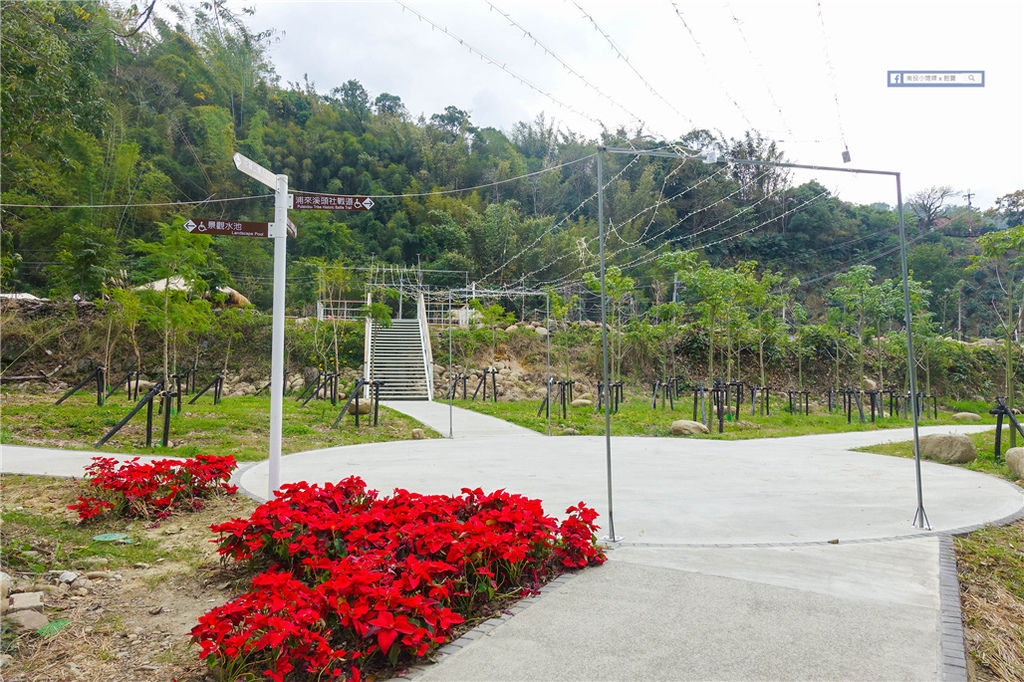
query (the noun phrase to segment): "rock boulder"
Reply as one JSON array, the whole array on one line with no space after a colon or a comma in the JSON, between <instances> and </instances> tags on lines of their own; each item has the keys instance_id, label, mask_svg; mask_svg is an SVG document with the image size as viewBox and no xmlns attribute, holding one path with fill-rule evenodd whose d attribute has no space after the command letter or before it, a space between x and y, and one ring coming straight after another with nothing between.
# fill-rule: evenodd
<instances>
[{"instance_id":1,"label":"rock boulder","mask_svg":"<svg viewBox=\"0 0 1024 682\"><path fill-rule=\"evenodd\" d=\"M373 407L373 399L363 399L361 398L359 402L358 413L361 415L371 414ZM356 405L354 400L348 407L347 414L354 415L356 410Z\"/></svg>"},{"instance_id":2,"label":"rock boulder","mask_svg":"<svg viewBox=\"0 0 1024 682\"><path fill-rule=\"evenodd\" d=\"M977 453L973 441L967 436L960 434L931 434L920 438L920 447L922 455L943 463L966 463L976 459Z\"/></svg>"},{"instance_id":3,"label":"rock boulder","mask_svg":"<svg viewBox=\"0 0 1024 682\"><path fill-rule=\"evenodd\" d=\"M43 606L42 597L43 593L40 591L24 592L11 595L8 609L12 612L24 610L42 610Z\"/></svg>"},{"instance_id":4,"label":"rock boulder","mask_svg":"<svg viewBox=\"0 0 1024 682\"><path fill-rule=\"evenodd\" d=\"M587 399L583 398L577 398L572 401L571 406L574 407L585 407L592 406L593 404L592 400Z\"/></svg>"},{"instance_id":5,"label":"rock boulder","mask_svg":"<svg viewBox=\"0 0 1024 682\"><path fill-rule=\"evenodd\" d=\"M671 423L671 431L672 435L683 435L704 434L709 433L708 428L702 423L690 420L677 420Z\"/></svg>"},{"instance_id":6,"label":"rock boulder","mask_svg":"<svg viewBox=\"0 0 1024 682\"><path fill-rule=\"evenodd\" d=\"M979 421L983 418L976 413L970 412L961 412L953 414L953 419L964 421Z\"/></svg>"},{"instance_id":7,"label":"rock boulder","mask_svg":"<svg viewBox=\"0 0 1024 682\"><path fill-rule=\"evenodd\" d=\"M1005 455L1006 463L1012 474L1019 480L1024 478L1024 447L1009 448Z\"/></svg>"},{"instance_id":8,"label":"rock boulder","mask_svg":"<svg viewBox=\"0 0 1024 682\"><path fill-rule=\"evenodd\" d=\"M11 623L13 631L21 633L26 632L32 632L46 626L49 622L47 617L36 611L31 611L27 610L13 613L6 619Z\"/></svg>"}]
</instances>

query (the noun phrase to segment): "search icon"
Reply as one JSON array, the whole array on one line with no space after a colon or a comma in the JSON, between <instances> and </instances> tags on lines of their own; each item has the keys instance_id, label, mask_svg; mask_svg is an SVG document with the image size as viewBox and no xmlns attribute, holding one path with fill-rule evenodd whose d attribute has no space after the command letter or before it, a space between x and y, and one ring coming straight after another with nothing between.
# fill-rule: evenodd
<instances>
[{"instance_id":1,"label":"search icon","mask_svg":"<svg viewBox=\"0 0 1024 682\"><path fill-rule=\"evenodd\" d=\"M969 74L968 77L969 81L973 82L975 81L975 77L974 74Z\"/></svg>"}]
</instances>

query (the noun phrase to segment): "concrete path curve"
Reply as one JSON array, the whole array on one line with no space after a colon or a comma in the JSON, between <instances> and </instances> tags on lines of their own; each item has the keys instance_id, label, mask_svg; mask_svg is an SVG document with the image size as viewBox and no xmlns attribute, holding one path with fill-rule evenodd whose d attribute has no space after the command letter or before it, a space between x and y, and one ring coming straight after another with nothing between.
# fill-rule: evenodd
<instances>
[{"instance_id":1,"label":"concrete path curve","mask_svg":"<svg viewBox=\"0 0 1024 682\"><path fill-rule=\"evenodd\" d=\"M124 462L137 458L143 463L168 458L160 456L123 454L96 451L68 450L54 448L0 444L0 473L19 475L35 475L65 478L80 477L84 475L86 467L91 464L94 457L105 457Z\"/></svg>"},{"instance_id":2,"label":"concrete path curve","mask_svg":"<svg viewBox=\"0 0 1024 682\"><path fill-rule=\"evenodd\" d=\"M629 544L712 545L866 540L918 535L911 523L917 506L913 460L850 451L844 448L911 438L910 428L896 430L735 441L626 437L612 438L614 531ZM604 437L539 437L532 431L525 436L484 436L368 444L309 451L286 456L282 461L281 480L323 483L357 473L372 487L388 494L396 487L427 493L457 493L464 487L505 488L543 501L548 512L558 514L582 499L601 512L598 522L608 531L606 462ZM1001 519L1020 510L1024 501L1018 487L990 476L926 461L921 464L925 507L934 530L944 532ZM268 465L260 461L235 477L242 489L261 500L267 497ZM978 426L922 427L922 434L953 431L968 432L989 428Z\"/></svg>"},{"instance_id":3,"label":"concrete path curve","mask_svg":"<svg viewBox=\"0 0 1024 682\"><path fill-rule=\"evenodd\" d=\"M911 429L739 441L633 438L613 438L615 532L625 539L613 547L606 565L557 580L540 596L515 607L516 616L491 620L443 649L438 662L409 673L416 680L883 680L966 680L958 585L950 540L946 534L1022 514L1023 490L991 476L929 462L921 464L925 505L933 531L912 528L916 494L913 460L849 451L873 443L910 440ZM312 451L284 458L282 479L323 482L356 473L385 494L396 487L431 493L457 493L462 487L503 488L541 499L551 514L583 499L602 512L598 522L607 527L605 444L601 437L540 437L496 424L494 419L455 409L455 439L399 442ZM447 404L389 404L447 434ZM266 464L261 462L240 473L238 484L256 496L266 495ZM921 434L988 430L990 425L923 427Z\"/></svg>"},{"instance_id":4,"label":"concrete path curve","mask_svg":"<svg viewBox=\"0 0 1024 682\"><path fill-rule=\"evenodd\" d=\"M911 438L909 429L742 441L613 438L615 532L625 538L611 548L606 565L563 577L501 617L489 621L442 649L437 663L414 669L407 676L419 680L966 680L957 582L948 533L1020 515L1024 506L1024 491L1002 480L954 467L923 462L924 503L934 530L922 532L910 526L916 506L913 460L850 452L852 447ZM546 437L495 419L456 408L452 413L456 438L337 447L289 455L282 461L282 481L325 482L356 473L385 494L396 486L425 493L454 492L465 486L506 489L541 499L550 514L584 499L601 513L598 523L608 525L603 437ZM77 476L93 454L0 445L3 472ZM442 403L391 403L387 406L410 414L443 434L448 434L448 406ZM255 498L267 496L267 462L258 462L238 471L234 481ZM992 425L923 427L922 433L979 431Z\"/></svg>"}]
</instances>

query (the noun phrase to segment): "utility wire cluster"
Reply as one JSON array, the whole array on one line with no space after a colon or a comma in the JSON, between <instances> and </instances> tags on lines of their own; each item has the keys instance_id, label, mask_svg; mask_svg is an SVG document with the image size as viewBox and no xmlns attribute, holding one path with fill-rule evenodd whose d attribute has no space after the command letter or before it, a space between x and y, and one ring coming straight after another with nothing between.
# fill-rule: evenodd
<instances>
[{"instance_id":1,"label":"utility wire cluster","mask_svg":"<svg viewBox=\"0 0 1024 682\"><path fill-rule=\"evenodd\" d=\"M617 45L608 33L599 26L594 18L577 2L573 1L573 3L583 16L606 41L617 55L637 77L651 95L660 100L691 127L695 125L692 119L681 111L654 87L633 64Z\"/></svg>"},{"instance_id":2,"label":"utility wire cluster","mask_svg":"<svg viewBox=\"0 0 1024 682\"><path fill-rule=\"evenodd\" d=\"M726 97L739 113L749 128L753 129L755 127L743 109L725 86L723 80L715 72L700 42L685 19L677 4L673 1L671 4L676 15L690 37L696 49L709 72L713 74L714 78L721 86Z\"/></svg>"},{"instance_id":3,"label":"utility wire cluster","mask_svg":"<svg viewBox=\"0 0 1024 682\"><path fill-rule=\"evenodd\" d=\"M446 28L434 22L401 0L393 0L398 4L434 29L440 31L456 41L471 53L477 56L482 60L501 70L524 86L540 94L550 100L558 106L600 127L604 127L600 120L572 105L564 102L550 93L509 68L504 64L491 57L481 50L473 46L457 35Z\"/></svg>"}]
</instances>

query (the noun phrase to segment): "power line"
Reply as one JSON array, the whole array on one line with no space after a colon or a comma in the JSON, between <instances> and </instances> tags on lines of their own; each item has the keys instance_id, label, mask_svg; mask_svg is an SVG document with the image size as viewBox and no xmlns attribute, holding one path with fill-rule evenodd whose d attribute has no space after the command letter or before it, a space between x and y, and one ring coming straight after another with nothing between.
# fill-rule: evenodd
<instances>
[{"instance_id":1,"label":"power line","mask_svg":"<svg viewBox=\"0 0 1024 682\"><path fill-rule=\"evenodd\" d=\"M866 264L893 253L899 250L901 246L897 245L866 259L860 260L855 262L851 261L843 265L838 269L806 281L807 282L801 282L800 287L832 278L838 274L858 265ZM919 241L938 229L936 226L929 230L907 241L907 245L913 244Z\"/></svg>"},{"instance_id":2,"label":"power line","mask_svg":"<svg viewBox=\"0 0 1024 682\"><path fill-rule=\"evenodd\" d=\"M741 191L746 185L738 188L729 194L706 206L693 210L656 234L646 238L634 246L643 245L663 235L667 232L693 216L698 214L722 203ZM572 253L568 252L557 257L544 266L522 276L519 280L521 282L569 256ZM557 282L565 281L584 269L582 262L577 268L555 280ZM581 238L580 243L580 250L589 252L587 238ZM609 257L617 253L622 249L612 252ZM599 238L595 236L590 242L595 241ZM695 234L702 233L707 230L703 230ZM712 227L717 227L721 222Z\"/></svg>"},{"instance_id":3,"label":"power line","mask_svg":"<svg viewBox=\"0 0 1024 682\"><path fill-rule=\"evenodd\" d=\"M623 227L645 213L656 209L667 203L676 199L720 175L726 172L728 168L724 166L696 183L667 198L664 197L664 188L669 177L681 168L681 164L671 173L667 175L661 191L659 200L638 212L633 216L621 222L617 225L610 224L608 235L617 234L622 243L634 246L647 242L643 241L656 218L656 213L652 213L651 217L641 236L631 242L627 240L618 232L619 228Z\"/></svg>"},{"instance_id":4,"label":"power line","mask_svg":"<svg viewBox=\"0 0 1024 682\"><path fill-rule=\"evenodd\" d=\"M447 190L440 190L429 192L398 194L382 194L360 195L375 199L398 198L408 198L443 195L467 192L493 187L551 172L586 161L594 157L597 153L593 153L586 156L522 175L474 186ZM322 196L341 197L358 196L346 194L336 194L296 189L293 193L302 194L310 194Z\"/></svg>"},{"instance_id":5,"label":"power line","mask_svg":"<svg viewBox=\"0 0 1024 682\"><path fill-rule=\"evenodd\" d=\"M555 60L569 73L577 78L587 87L620 109L643 127L644 121L638 116L625 106L592 83L562 59L543 43L531 32L505 12L488 0L487 4L495 11L505 18L510 24L521 31L524 38L528 38L533 44L547 55Z\"/></svg>"},{"instance_id":6,"label":"power line","mask_svg":"<svg viewBox=\"0 0 1024 682\"><path fill-rule=\"evenodd\" d=\"M779 216L774 216L758 225L744 230L731 236L722 238L712 242L701 244L684 251L692 251L701 248L705 248L729 241L750 233L764 226L777 220ZM822 197L829 194L829 190L824 190L817 195L781 215L784 215L793 212Z\"/></svg>"},{"instance_id":7,"label":"power line","mask_svg":"<svg viewBox=\"0 0 1024 682\"><path fill-rule=\"evenodd\" d=\"M598 193L596 191L592 194L583 200L571 211L566 214L563 218L546 229L531 242L528 246L521 250L516 254L506 260L499 266L480 278L485 280L501 271L511 263L538 244L542 238L564 224L574 215L582 209L587 203L596 198ZM629 167L641 157L637 155L628 163L613 177L606 182L604 187L608 187L613 182L623 175Z\"/></svg>"},{"instance_id":8,"label":"power line","mask_svg":"<svg viewBox=\"0 0 1024 682\"><path fill-rule=\"evenodd\" d=\"M617 225L608 220L609 228L608 235L615 235L624 243L635 244L647 234L657 217L657 209L688 191L697 185L691 186L670 197L665 197L665 190L670 179L683 168L683 163L678 163L663 178L661 187L658 192L658 197L654 203L642 209L629 218L622 221ZM640 236L631 243L618 231L648 212L651 214L646 226ZM715 173L701 180L698 185L720 173L721 169Z\"/></svg>"},{"instance_id":9,"label":"power line","mask_svg":"<svg viewBox=\"0 0 1024 682\"><path fill-rule=\"evenodd\" d=\"M793 132L777 100L769 82L767 70L764 66L763 62L757 57L743 29L741 20L737 16L734 9L729 2L726 2L726 7L747 50L748 54L760 73L760 79L767 91L772 104L779 116L781 121L789 136L793 137Z\"/></svg>"},{"instance_id":10,"label":"power line","mask_svg":"<svg viewBox=\"0 0 1024 682\"><path fill-rule=\"evenodd\" d=\"M604 125L601 121L571 105L564 102L545 90L510 69L503 63L496 60L477 48L471 45L454 33L434 22L401 0L393 1L428 24L434 29L440 31L457 42L469 51L488 63L500 69L523 85L546 97L559 106L595 124L604 129Z\"/></svg>"},{"instance_id":11,"label":"power line","mask_svg":"<svg viewBox=\"0 0 1024 682\"><path fill-rule=\"evenodd\" d=\"M630 248L648 243L658 238L667 232L695 215L710 209L724 202L761 178L761 175L739 187L735 190L712 203L691 211L657 233L633 244ZM566 252L553 259L543 266L521 276L517 281L522 282L526 279L544 270L571 255L571 252ZM752 207L752 206L740 210L737 214L735 214L709 228L704 228L697 232L683 237L691 237L716 228L736 216ZM566 281L578 272L582 271L586 266L581 265L553 281L560 284ZM587 250L587 238L580 241L581 250ZM687 189L691 189L715 176L712 174L695 185ZM609 254L609 258L623 249L618 249ZM773 192L759 200L762 201L769 197ZM588 242L596 241L599 237L595 237ZM770 172L766 170L762 175Z\"/></svg>"},{"instance_id":12,"label":"power line","mask_svg":"<svg viewBox=\"0 0 1024 682\"><path fill-rule=\"evenodd\" d=\"M741 192L746 188L754 184L770 172L766 170L743 185L712 203L692 211L657 233L637 242L631 243L631 247L645 244L656 239L691 217L697 214L714 207ZM703 228L687 236L691 238L695 236L716 228L725 222L750 209L783 190L776 189L763 196L759 199L743 208L731 217L708 228ZM714 173L688 189L691 189L714 177L718 173ZM623 249L617 249L608 256L612 256ZM596 236L591 242L597 239Z\"/></svg>"},{"instance_id":13,"label":"power line","mask_svg":"<svg viewBox=\"0 0 1024 682\"><path fill-rule=\"evenodd\" d=\"M660 100L681 118L686 121L691 128L696 126L694 121L680 110L663 96L639 71L617 45L608 33L601 28L593 17L574 0L573 3L582 14L590 23L593 27L606 41L617 55L637 77L650 93Z\"/></svg>"},{"instance_id":14,"label":"power line","mask_svg":"<svg viewBox=\"0 0 1024 682\"><path fill-rule=\"evenodd\" d=\"M153 203L84 204L66 205L39 204L0 203L1 208L34 208L57 209L90 208L96 209L109 208L160 207L182 205L195 205L231 202L273 197L273 193L229 198ZM372 198L409 198L441 195L473 191L516 181L557 170L589 160L597 154L592 154L543 169L522 175L476 186L447 190L418 193L375 195L362 195ZM295 189L292 193L301 194L315 194L323 196L355 196L353 195L333 194Z\"/></svg>"},{"instance_id":15,"label":"power line","mask_svg":"<svg viewBox=\"0 0 1024 682\"><path fill-rule=\"evenodd\" d=\"M759 229L775 221L779 218L794 212L829 193L828 190L823 190L821 193L790 209L779 216L775 216L764 221L757 225L732 235L707 243L699 244L680 251L685 252L690 252L705 248L736 239ZM624 271L628 268L636 267L662 256L656 251L667 244L692 236L684 235L680 237L671 238L660 244L650 253L619 266Z\"/></svg>"},{"instance_id":16,"label":"power line","mask_svg":"<svg viewBox=\"0 0 1024 682\"><path fill-rule=\"evenodd\" d=\"M838 86L835 72L828 45L828 36L824 21L821 3L821 0L817 0L817 14L822 33L823 47L826 64L833 90L837 121L841 139L848 158L848 146L843 125L838 94Z\"/></svg>"},{"instance_id":17,"label":"power line","mask_svg":"<svg viewBox=\"0 0 1024 682\"><path fill-rule=\"evenodd\" d=\"M721 77L713 70L709 60L700 42L686 21L676 3L671 3L676 15L691 38L706 67L721 87L724 94L736 109L746 123L749 129L755 129L754 125L747 116L745 112L730 92L725 86Z\"/></svg>"},{"instance_id":18,"label":"power line","mask_svg":"<svg viewBox=\"0 0 1024 682\"><path fill-rule=\"evenodd\" d=\"M217 199L209 199L189 201L180 201L156 203L132 203L110 204L84 204L68 205L34 204L0 203L1 208L29 208L52 209L68 209L81 208L92 209L146 207L161 207L181 205L196 205L231 202L273 197L273 194L255 195Z\"/></svg>"}]
</instances>

